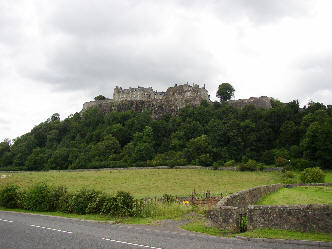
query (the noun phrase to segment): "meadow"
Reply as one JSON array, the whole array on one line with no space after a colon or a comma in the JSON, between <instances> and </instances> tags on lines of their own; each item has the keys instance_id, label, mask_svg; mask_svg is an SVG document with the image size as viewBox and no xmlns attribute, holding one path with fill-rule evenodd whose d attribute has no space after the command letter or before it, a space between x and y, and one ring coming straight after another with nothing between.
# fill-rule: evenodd
<instances>
[{"instance_id":1,"label":"meadow","mask_svg":"<svg viewBox=\"0 0 332 249\"><path fill-rule=\"evenodd\" d=\"M286 205L309 204L332 204L332 186L301 186L294 188L283 188L274 193L268 195L256 204L263 205Z\"/></svg>"},{"instance_id":2,"label":"meadow","mask_svg":"<svg viewBox=\"0 0 332 249\"><path fill-rule=\"evenodd\" d=\"M3 173L0 174L7 174L6 178L0 179L0 187L8 183L12 183L20 186L25 189L38 182L44 182L52 186L57 186L62 185L67 187L69 191L75 191L84 188L99 190L108 193L113 194L119 191L126 191L132 193L136 198L159 197L165 194L170 194L174 196L190 196L195 189L196 193L204 193L208 190L213 194L217 195L221 194L225 195L256 186L272 184L280 182L281 176L281 172L246 172L218 170L198 169L131 169L129 170L110 170L88 171L62 171Z\"/></svg>"}]
</instances>

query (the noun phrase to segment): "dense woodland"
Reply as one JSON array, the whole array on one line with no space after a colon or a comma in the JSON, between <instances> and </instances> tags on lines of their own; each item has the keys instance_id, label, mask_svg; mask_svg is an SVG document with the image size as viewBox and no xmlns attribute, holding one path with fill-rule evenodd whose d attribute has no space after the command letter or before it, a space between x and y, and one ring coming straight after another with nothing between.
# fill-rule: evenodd
<instances>
[{"instance_id":1,"label":"dense woodland","mask_svg":"<svg viewBox=\"0 0 332 249\"><path fill-rule=\"evenodd\" d=\"M0 170L33 170L93 168L168 165L168 166L183 165L223 166L227 162L231 160L244 163L250 159L266 164L289 165L296 169L317 166L327 169L332 169L332 108L328 108L322 104L312 102L302 109L296 100L286 104L274 100L270 110L256 109L252 106L248 106L242 110L231 107L225 102L215 102L211 104L203 101L199 107L188 107L181 109L177 116L165 115L154 121L148 112L136 113L130 111L122 112L102 113L98 108L92 108L82 113L76 113L61 121L58 114L54 114L46 121L36 126L28 133L12 141L6 140L0 143Z\"/></svg>"}]
</instances>

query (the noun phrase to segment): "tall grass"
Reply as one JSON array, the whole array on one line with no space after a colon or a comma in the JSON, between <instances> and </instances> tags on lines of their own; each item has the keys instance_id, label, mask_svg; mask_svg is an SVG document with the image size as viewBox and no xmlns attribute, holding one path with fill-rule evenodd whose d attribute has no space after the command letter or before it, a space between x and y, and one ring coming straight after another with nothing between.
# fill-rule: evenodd
<instances>
[{"instance_id":1,"label":"tall grass","mask_svg":"<svg viewBox=\"0 0 332 249\"><path fill-rule=\"evenodd\" d=\"M155 201L153 200L151 201L144 202L141 208L142 209L137 212L137 216L144 218L148 218L148 217L160 219L175 219L181 217L186 214L191 212L195 209L190 205L179 202L170 202Z\"/></svg>"}]
</instances>

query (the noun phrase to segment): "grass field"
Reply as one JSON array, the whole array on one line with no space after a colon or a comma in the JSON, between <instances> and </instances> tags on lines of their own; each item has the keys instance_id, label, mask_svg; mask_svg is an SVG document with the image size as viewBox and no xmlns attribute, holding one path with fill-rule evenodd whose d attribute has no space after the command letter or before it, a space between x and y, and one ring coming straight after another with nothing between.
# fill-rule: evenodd
<instances>
[{"instance_id":1,"label":"grass field","mask_svg":"<svg viewBox=\"0 0 332 249\"><path fill-rule=\"evenodd\" d=\"M242 190L261 185L272 184L279 182L281 173L277 172L250 172L228 171L220 171L201 169L135 169L131 170L116 170L94 171L88 171L68 172L62 171L11 173L5 178L0 180L0 186L9 183L17 184L24 188L38 182L45 182L53 186L66 185L71 192L85 187L103 191L109 193L114 193L120 190L132 193L135 197L139 198L161 196L166 193L178 196L189 196L195 188L196 193L203 193L209 189L212 194L221 193L225 194L232 193Z\"/></svg>"},{"instance_id":2,"label":"grass field","mask_svg":"<svg viewBox=\"0 0 332 249\"><path fill-rule=\"evenodd\" d=\"M329 171L325 171L326 175L325 180L325 182L330 182L328 183L332 182L332 172L330 169Z\"/></svg>"},{"instance_id":3,"label":"grass field","mask_svg":"<svg viewBox=\"0 0 332 249\"><path fill-rule=\"evenodd\" d=\"M274 193L268 195L256 204L263 205L285 205L308 204L332 204L332 186L302 186L294 188L287 189L289 188L283 188Z\"/></svg>"}]
</instances>

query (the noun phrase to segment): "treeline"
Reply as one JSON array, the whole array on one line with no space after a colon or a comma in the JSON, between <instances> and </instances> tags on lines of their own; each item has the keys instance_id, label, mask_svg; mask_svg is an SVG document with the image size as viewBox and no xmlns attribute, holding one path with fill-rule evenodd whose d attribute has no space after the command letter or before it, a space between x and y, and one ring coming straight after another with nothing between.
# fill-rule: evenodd
<instances>
[{"instance_id":1,"label":"treeline","mask_svg":"<svg viewBox=\"0 0 332 249\"><path fill-rule=\"evenodd\" d=\"M211 104L204 102L198 107L187 107L180 110L177 116L164 115L153 121L149 112L135 113L131 111L121 112L114 112L103 114L98 108L92 108L80 114L76 113L61 121L58 114L54 114L46 121L36 126L28 133L14 140L12 145L7 139L0 144L0 170L53 170L117 167L169 165L167 166L186 165L221 166L233 159L238 162L248 162L249 159L269 165L273 164L284 165L291 163L294 168L301 169L316 166L327 169L332 169L332 108L328 108L323 104L311 102L306 108L300 109L297 100L286 104L274 100L270 110L257 109L252 106L248 106L241 110L232 107L225 103L215 102Z\"/></svg>"}]
</instances>

